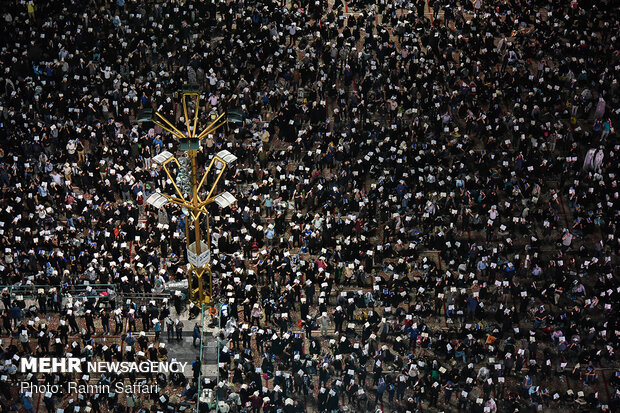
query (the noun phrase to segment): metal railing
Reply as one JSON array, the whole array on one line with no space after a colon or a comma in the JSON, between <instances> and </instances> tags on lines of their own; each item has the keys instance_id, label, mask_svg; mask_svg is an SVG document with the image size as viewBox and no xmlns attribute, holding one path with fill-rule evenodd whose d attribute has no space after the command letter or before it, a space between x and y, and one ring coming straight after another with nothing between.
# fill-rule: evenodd
<instances>
[{"instance_id":1,"label":"metal railing","mask_svg":"<svg viewBox=\"0 0 620 413\"><path fill-rule=\"evenodd\" d=\"M11 285L0 285L0 291L8 290L11 297L13 298L20 296L26 299L35 299L41 294L49 294L51 289L55 289L65 297L69 295L76 297L101 298L103 293L117 295L117 286L114 284L83 284L65 285L54 286L56 285L39 285L33 284ZM88 287L92 287L89 292Z\"/></svg>"},{"instance_id":2,"label":"metal railing","mask_svg":"<svg viewBox=\"0 0 620 413\"><path fill-rule=\"evenodd\" d=\"M201 389L203 374L204 355L206 350L213 347L205 343L206 332L205 329L205 312L209 310L211 307L207 308L203 303L201 314L201 326L200 349L200 367L197 386L197 406L196 410L200 412L201 396ZM219 362L220 351L219 347L220 343L219 339L216 339L216 346L215 344L217 361L216 378L216 386L219 382ZM218 319L218 332L221 327L221 304L217 303L213 308L215 308ZM219 406L217 398L215 396L215 412L217 413ZM210 411L213 407L209 405L208 407Z\"/></svg>"},{"instance_id":3,"label":"metal railing","mask_svg":"<svg viewBox=\"0 0 620 413\"><path fill-rule=\"evenodd\" d=\"M120 299L124 300L130 299L134 303L138 304L143 303L150 301L155 301L158 305L166 299L170 300L173 298L171 294L163 293L131 293L127 294L123 293L117 293L117 297L122 298ZM183 297L184 302L185 297Z\"/></svg>"}]
</instances>

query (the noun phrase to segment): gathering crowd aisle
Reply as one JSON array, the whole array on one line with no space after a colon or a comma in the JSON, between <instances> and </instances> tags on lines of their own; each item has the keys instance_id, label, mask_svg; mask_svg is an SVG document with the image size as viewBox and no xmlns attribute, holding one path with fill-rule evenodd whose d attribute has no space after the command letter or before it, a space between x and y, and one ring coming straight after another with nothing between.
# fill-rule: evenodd
<instances>
[{"instance_id":1,"label":"gathering crowd aisle","mask_svg":"<svg viewBox=\"0 0 620 413\"><path fill-rule=\"evenodd\" d=\"M419 412L620 411L620 382L616 352L619 344L617 267L619 200L616 175L620 145L614 130L620 111L619 10L614 1L513 0L355 1L272 1L2 0L1 5L0 144L0 283L6 287L2 294L0 411L129 412L188 411L195 408L199 363L189 375L117 375L27 374L18 370L20 358L46 355L108 361L165 360L187 310L193 318L199 310L173 295L162 301L124 299L157 295L185 277L185 216L174 205L157 210L144 201L154 190L174 191L152 157L164 150L177 152L179 142L156 126L135 122L140 109L153 108L180 124L179 92L186 84L197 85L203 96L204 125L217 114L241 107L243 123L228 124L203 141L198 164L205 168L212 154L225 148L239 157L217 187L237 196L232 209L211 209L212 261L217 297L223 305L219 322L219 381L203 376L201 412L217 403L221 412L386 411ZM152 394L43 394L20 391L20 381L44 383L156 383L160 390ZM37 296L32 300L12 292L30 285ZM103 292L95 284L111 285Z\"/></svg>"}]
</instances>

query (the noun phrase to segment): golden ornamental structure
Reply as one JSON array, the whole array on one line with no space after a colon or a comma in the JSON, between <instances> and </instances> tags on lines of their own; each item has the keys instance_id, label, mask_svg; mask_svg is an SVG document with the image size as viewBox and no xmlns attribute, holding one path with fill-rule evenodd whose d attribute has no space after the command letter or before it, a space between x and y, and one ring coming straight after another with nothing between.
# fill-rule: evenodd
<instances>
[{"instance_id":1,"label":"golden ornamental structure","mask_svg":"<svg viewBox=\"0 0 620 413\"><path fill-rule=\"evenodd\" d=\"M174 194L167 194L157 190L146 199L147 203L159 209L170 203L180 206L186 217L185 222L187 257L189 268L187 274L189 299L197 305L213 306L213 277L211 269L211 241L208 205L215 203L223 209L237 202L235 197L227 191L216 195L216 187L227 168L238 158L227 150L221 150L214 155L205 171L197 165L197 156L201 148L200 141L227 123L241 121L239 111L233 111L216 116L201 132L197 134L199 117L200 93L196 91L183 91L182 96L183 120L186 126L182 132L160 113L151 109L143 110L138 116L138 122L152 122L179 139L179 149L184 155L178 158L172 153L166 150L153 157L153 162L161 166L174 188ZM202 238L201 229L203 220L206 224L206 237ZM208 286L205 287L204 279L208 279ZM214 178L208 178L211 173Z\"/></svg>"}]
</instances>

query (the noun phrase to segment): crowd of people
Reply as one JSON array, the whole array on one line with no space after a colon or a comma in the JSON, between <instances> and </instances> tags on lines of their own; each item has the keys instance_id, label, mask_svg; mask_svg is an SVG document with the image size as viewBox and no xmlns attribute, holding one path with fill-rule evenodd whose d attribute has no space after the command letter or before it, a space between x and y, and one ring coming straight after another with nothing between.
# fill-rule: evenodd
<instances>
[{"instance_id":1,"label":"crowd of people","mask_svg":"<svg viewBox=\"0 0 620 413\"><path fill-rule=\"evenodd\" d=\"M620 376L615 351L619 344L617 267L619 200L616 174L620 147L614 127L620 112L619 12L613 1L383 0L252 1L6 0L2 2L0 98L0 281L2 292L0 410L32 412L39 409L96 412L207 411L215 405L222 412L452 411L489 412L576 410L609 412L620 410ZM217 186L238 199L230 208L211 207L211 263L217 300L222 306L217 319L218 372L215 378L206 376L198 359L190 374L80 376L82 383L148 382L158 384L160 391L150 395L38 394L20 390L21 381L60 385L73 377L61 374L27 374L18 370L19 358L32 356L79 357L89 360L169 360L167 343L182 338L184 316L197 317L199 309L176 293L160 301L168 285L186 278L186 215L172 204L157 210L145 201L154 191L173 192L172 183L152 158L165 150L183 156L176 138L150 122L137 122L142 109L155 109L177 125L184 123L179 92L188 87L201 92L200 125L236 108L242 122L227 124L202 140L197 164L204 169L215 152L226 149L238 157ZM202 326L191 333L196 347Z\"/></svg>"}]
</instances>

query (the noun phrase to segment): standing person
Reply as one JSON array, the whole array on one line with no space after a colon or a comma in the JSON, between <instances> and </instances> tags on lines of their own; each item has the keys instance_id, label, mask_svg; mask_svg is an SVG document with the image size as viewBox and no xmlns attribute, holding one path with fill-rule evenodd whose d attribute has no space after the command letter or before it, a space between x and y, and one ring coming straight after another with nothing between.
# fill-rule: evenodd
<instances>
[{"instance_id":1,"label":"standing person","mask_svg":"<svg viewBox=\"0 0 620 413\"><path fill-rule=\"evenodd\" d=\"M47 397L47 395L46 395L43 400L46 407L48 413L52 413L56 412L55 405L54 397Z\"/></svg>"},{"instance_id":2,"label":"standing person","mask_svg":"<svg viewBox=\"0 0 620 413\"><path fill-rule=\"evenodd\" d=\"M406 376L402 374L398 377L398 381L396 385L396 398L399 403L403 400L405 392L407 388L407 376Z\"/></svg>"},{"instance_id":3,"label":"standing person","mask_svg":"<svg viewBox=\"0 0 620 413\"><path fill-rule=\"evenodd\" d=\"M321 331L321 335L322 337L326 337L328 332L328 328L330 324L330 320L328 314L324 311L321 316L318 319Z\"/></svg>"},{"instance_id":4,"label":"standing person","mask_svg":"<svg viewBox=\"0 0 620 413\"><path fill-rule=\"evenodd\" d=\"M123 322L122 313L120 309L116 309L115 312L114 318L115 324L115 335L121 334L123 330Z\"/></svg>"},{"instance_id":5,"label":"standing person","mask_svg":"<svg viewBox=\"0 0 620 413\"><path fill-rule=\"evenodd\" d=\"M388 401L390 405L394 403L394 397L396 389L393 383L390 383L388 386L387 390L388 392Z\"/></svg>"},{"instance_id":6,"label":"standing person","mask_svg":"<svg viewBox=\"0 0 620 413\"><path fill-rule=\"evenodd\" d=\"M2 328L0 328L1 332L3 327L7 335L11 335L12 332L11 319L9 315L6 311L3 311L1 316L2 320Z\"/></svg>"},{"instance_id":7,"label":"standing person","mask_svg":"<svg viewBox=\"0 0 620 413\"><path fill-rule=\"evenodd\" d=\"M136 325L135 315L135 311L132 307L132 309L130 309L127 316L128 322L128 330L129 332L133 332L137 330Z\"/></svg>"},{"instance_id":8,"label":"standing person","mask_svg":"<svg viewBox=\"0 0 620 413\"><path fill-rule=\"evenodd\" d=\"M30 19L35 20L35 7L34 2L33 0L29 0L27 4L27 10L29 18Z\"/></svg>"},{"instance_id":9,"label":"standing person","mask_svg":"<svg viewBox=\"0 0 620 413\"><path fill-rule=\"evenodd\" d=\"M69 325L71 329L71 334L75 334L79 332L80 330L77 324L77 322L74 315L72 310L68 310L67 313L67 319L69 323Z\"/></svg>"},{"instance_id":10,"label":"standing person","mask_svg":"<svg viewBox=\"0 0 620 413\"><path fill-rule=\"evenodd\" d=\"M450 404L453 391L454 391L454 387L453 382L449 380L445 386L444 385L445 397L445 404L448 405Z\"/></svg>"},{"instance_id":11,"label":"standing person","mask_svg":"<svg viewBox=\"0 0 620 413\"><path fill-rule=\"evenodd\" d=\"M183 328L184 326L183 322L176 318L175 323L176 337L177 341L181 341L182 339Z\"/></svg>"},{"instance_id":12,"label":"standing person","mask_svg":"<svg viewBox=\"0 0 620 413\"><path fill-rule=\"evenodd\" d=\"M47 297L44 293L42 289L41 289L38 294L38 299L39 307L42 313L46 313L47 311Z\"/></svg>"},{"instance_id":13,"label":"standing person","mask_svg":"<svg viewBox=\"0 0 620 413\"><path fill-rule=\"evenodd\" d=\"M609 135L611 130L611 121L609 118L603 122L603 129L601 135L601 141L603 141L604 142Z\"/></svg>"},{"instance_id":14,"label":"standing person","mask_svg":"<svg viewBox=\"0 0 620 413\"><path fill-rule=\"evenodd\" d=\"M383 403L383 395L386 389L386 385L385 381L383 377L379 378L379 379L376 391L376 399L375 404Z\"/></svg>"},{"instance_id":15,"label":"standing person","mask_svg":"<svg viewBox=\"0 0 620 413\"><path fill-rule=\"evenodd\" d=\"M195 381L197 381L199 377L201 371L201 367L200 358L198 357L195 358L197 359L193 361L192 364L193 377Z\"/></svg>"},{"instance_id":16,"label":"standing person","mask_svg":"<svg viewBox=\"0 0 620 413\"><path fill-rule=\"evenodd\" d=\"M288 29L289 35L288 37L290 41L290 46L294 46L295 44L295 36L297 31L297 27L295 22L293 22L287 27Z\"/></svg>"},{"instance_id":17,"label":"standing person","mask_svg":"<svg viewBox=\"0 0 620 413\"><path fill-rule=\"evenodd\" d=\"M30 393L25 393L21 395L21 399L24 410L28 413L32 413L34 412L33 407L33 401L30 395Z\"/></svg>"},{"instance_id":18,"label":"standing person","mask_svg":"<svg viewBox=\"0 0 620 413\"><path fill-rule=\"evenodd\" d=\"M562 237L562 241L563 249L565 252L571 247L572 241L574 237L572 233L567 229L565 229Z\"/></svg>"},{"instance_id":19,"label":"standing person","mask_svg":"<svg viewBox=\"0 0 620 413\"><path fill-rule=\"evenodd\" d=\"M266 230L265 231L265 236L267 244L268 245L272 247L275 234L275 232L273 224L269 224Z\"/></svg>"},{"instance_id":20,"label":"standing person","mask_svg":"<svg viewBox=\"0 0 620 413\"><path fill-rule=\"evenodd\" d=\"M87 333L91 335L91 328L92 330L92 334L96 334L96 329L94 323L94 318L91 310L86 310L85 318L86 324Z\"/></svg>"},{"instance_id":21,"label":"standing person","mask_svg":"<svg viewBox=\"0 0 620 413\"><path fill-rule=\"evenodd\" d=\"M344 321L344 314L341 306L337 306L336 311L334 313L334 320L335 328L334 333L337 334L341 334L342 330L342 326Z\"/></svg>"},{"instance_id":22,"label":"standing person","mask_svg":"<svg viewBox=\"0 0 620 413\"><path fill-rule=\"evenodd\" d=\"M52 298L51 302L52 310L60 313L62 301L62 297L55 287L53 290L52 288Z\"/></svg>"},{"instance_id":23,"label":"standing person","mask_svg":"<svg viewBox=\"0 0 620 413\"><path fill-rule=\"evenodd\" d=\"M110 331L109 324L110 317L109 313L105 310L103 310L101 316L101 322L103 330L103 334L105 335L109 335Z\"/></svg>"},{"instance_id":24,"label":"standing person","mask_svg":"<svg viewBox=\"0 0 620 413\"><path fill-rule=\"evenodd\" d=\"M77 139L76 140L76 148L78 156L78 164L80 165L84 165L86 161L85 150L84 146L81 140Z\"/></svg>"},{"instance_id":25,"label":"standing person","mask_svg":"<svg viewBox=\"0 0 620 413\"><path fill-rule=\"evenodd\" d=\"M197 347L197 346L196 342L199 341L200 342L201 335L200 326L198 323L196 323L193 329L192 338L193 336L193 347Z\"/></svg>"},{"instance_id":26,"label":"standing person","mask_svg":"<svg viewBox=\"0 0 620 413\"><path fill-rule=\"evenodd\" d=\"M29 342L29 338L27 330L23 329L20 333L19 338L20 342L22 345L23 350L26 354L30 354L31 349L30 346Z\"/></svg>"},{"instance_id":27,"label":"standing person","mask_svg":"<svg viewBox=\"0 0 620 413\"><path fill-rule=\"evenodd\" d=\"M260 307L258 303L254 303L251 314L252 324L253 327L255 325L260 328L260 319L261 311Z\"/></svg>"},{"instance_id":28,"label":"standing person","mask_svg":"<svg viewBox=\"0 0 620 413\"><path fill-rule=\"evenodd\" d=\"M599 96L599 100L598 100L594 116L594 120L598 120L604 117L606 107L606 103L605 99L601 96Z\"/></svg>"},{"instance_id":29,"label":"standing person","mask_svg":"<svg viewBox=\"0 0 620 413\"><path fill-rule=\"evenodd\" d=\"M155 340L159 340L160 334L162 330L162 326L160 321L157 318L154 323Z\"/></svg>"},{"instance_id":30,"label":"standing person","mask_svg":"<svg viewBox=\"0 0 620 413\"><path fill-rule=\"evenodd\" d=\"M270 194L266 194L265 197L264 204L267 218L271 217L273 210L273 201L270 196Z\"/></svg>"},{"instance_id":31,"label":"standing person","mask_svg":"<svg viewBox=\"0 0 620 413\"><path fill-rule=\"evenodd\" d=\"M319 372L319 387L326 386L329 379L329 371L327 368L327 364L325 363L320 367Z\"/></svg>"},{"instance_id":32,"label":"standing person","mask_svg":"<svg viewBox=\"0 0 620 413\"><path fill-rule=\"evenodd\" d=\"M170 342L173 339L174 335L174 324L173 320L169 317L166 317L165 321L167 332L167 337Z\"/></svg>"},{"instance_id":33,"label":"standing person","mask_svg":"<svg viewBox=\"0 0 620 413\"><path fill-rule=\"evenodd\" d=\"M440 7L441 9L441 4L439 0L435 0L433 3L432 7L433 19L436 20L438 19L439 15Z\"/></svg>"}]
</instances>

